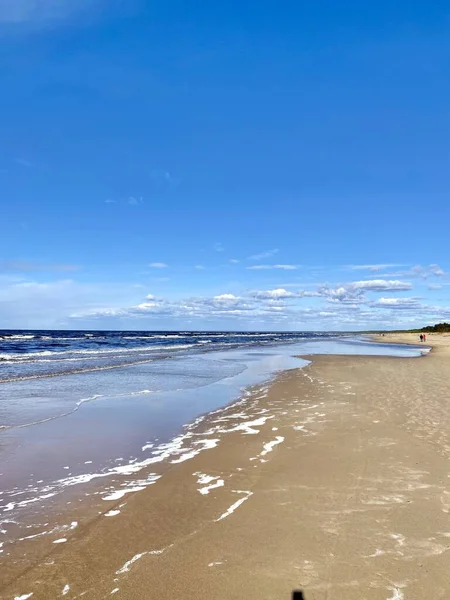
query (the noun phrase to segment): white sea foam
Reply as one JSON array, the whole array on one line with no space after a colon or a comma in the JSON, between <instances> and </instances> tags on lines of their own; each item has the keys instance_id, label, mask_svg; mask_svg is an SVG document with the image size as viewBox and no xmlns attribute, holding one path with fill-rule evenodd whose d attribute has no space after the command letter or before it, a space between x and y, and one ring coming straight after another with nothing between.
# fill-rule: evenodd
<instances>
[{"instance_id":1,"label":"white sea foam","mask_svg":"<svg viewBox=\"0 0 450 600\"><path fill-rule=\"evenodd\" d=\"M116 571L116 574L121 574L130 571L130 569L131 565L135 563L137 561L142 557L148 553L146 552L142 552L144 553L139 553L133 556L130 560L126 561L122 567L120 569Z\"/></svg>"},{"instance_id":2,"label":"white sea foam","mask_svg":"<svg viewBox=\"0 0 450 600\"><path fill-rule=\"evenodd\" d=\"M124 336L123 339L133 340L136 339L173 339L186 337L187 336L176 334L166 334L168 335L163 335L131 336Z\"/></svg>"},{"instance_id":3,"label":"white sea foam","mask_svg":"<svg viewBox=\"0 0 450 600\"><path fill-rule=\"evenodd\" d=\"M114 501L120 499L127 494L136 492L144 490L146 486L133 486L135 487L126 488L119 490L116 491L102 498L103 500L108 501Z\"/></svg>"},{"instance_id":4,"label":"white sea foam","mask_svg":"<svg viewBox=\"0 0 450 600\"><path fill-rule=\"evenodd\" d=\"M205 487L197 489L203 495L207 495L212 490L224 486L224 480L222 479L218 479L215 483Z\"/></svg>"},{"instance_id":5,"label":"white sea foam","mask_svg":"<svg viewBox=\"0 0 450 600\"><path fill-rule=\"evenodd\" d=\"M222 520L226 518L232 514L236 509L253 495L253 492L249 491L232 490L234 494L235 493L241 494L245 494L245 497L241 498L227 509L219 518L215 520L217 522Z\"/></svg>"},{"instance_id":6,"label":"white sea foam","mask_svg":"<svg viewBox=\"0 0 450 600\"><path fill-rule=\"evenodd\" d=\"M120 514L121 511L119 510L111 510L104 514L105 517L112 517L117 515Z\"/></svg>"},{"instance_id":7,"label":"white sea foam","mask_svg":"<svg viewBox=\"0 0 450 600\"><path fill-rule=\"evenodd\" d=\"M177 453L181 454L180 458L170 461L174 464L180 463L190 459L194 457L202 451L216 447L220 440L218 439L207 439L203 440L199 440L192 443L198 447L194 449L178 449Z\"/></svg>"},{"instance_id":8,"label":"white sea foam","mask_svg":"<svg viewBox=\"0 0 450 600\"><path fill-rule=\"evenodd\" d=\"M88 483L95 479L109 477L116 475L121 475L125 476L134 474L149 466L171 458L178 455L180 457L172 461L174 463L183 462L193 457L202 451L216 447L219 439L202 439L193 442L194 448L191 447L183 448L183 443L194 435L191 433L187 433L174 438L171 442L160 445L157 449L152 452L153 456L140 461L111 468L104 472L82 474L61 479L55 482L60 488L69 487L75 485ZM150 474L146 483L147 486L153 483L160 477L155 474ZM118 498L129 492L120 489L117 493ZM107 499L113 499L109 495ZM131 491L137 491L135 488Z\"/></svg>"},{"instance_id":9,"label":"white sea foam","mask_svg":"<svg viewBox=\"0 0 450 600\"><path fill-rule=\"evenodd\" d=\"M62 479L56 481L56 484L61 487L70 487L74 485L89 483L91 481L98 478L110 477L116 475L121 475L125 476L134 474L140 471L147 466L159 461L155 461L150 458L142 461L119 466L111 468L104 472L81 474L82 475L73 476ZM151 478L155 474L150 474Z\"/></svg>"},{"instance_id":10,"label":"white sea foam","mask_svg":"<svg viewBox=\"0 0 450 600\"><path fill-rule=\"evenodd\" d=\"M213 423L217 423L230 420L234 420L238 418L247 419L250 417L246 414L241 412L239 413L235 413L228 415L224 416L214 420Z\"/></svg>"},{"instance_id":11,"label":"white sea foam","mask_svg":"<svg viewBox=\"0 0 450 600\"><path fill-rule=\"evenodd\" d=\"M32 353L4 353L0 354L0 360L7 361L29 361L35 357L50 356L55 353L47 350L43 350L45 351L40 351Z\"/></svg>"},{"instance_id":12,"label":"white sea foam","mask_svg":"<svg viewBox=\"0 0 450 600\"><path fill-rule=\"evenodd\" d=\"M198 477L197 483L206 486L197 489L203 495L208 495L211 490L224 486L224 480L219 478L218 476L211 476L200 473L194 473L194 475Z\"/></svg>"},{"instance_id":13,"label":"white sea foam","mask_svg":"<svg viewBox=\"0 0 450 600\"><path fill-rule=\"evenodd\" d=\"M129 560L125 562L123 566L118 570L117 569L116 574L122 574L130 571L130 567L137 561L141 558L146 555L159 555L164 553L167 548L164 548L160 550L155 550L139 553L134 556Z\"/></svg>"},{"instance_id":14,"label":"white sea foam","mask_svg":"<svg viewBox=\"0 0 450 600\"><path fill-rule=\"evenodd\" d=\"M64 596L68 594L70 590L70 585L68 584L66 584L63 589L62 592L62 596Z\"/></svg>"},{"instance_id":15,"label":"white sea foam","mask_svg":"<svg viewBox=\"0 0 450 600\"><path fill-rule=\"evenodd\" d=\"M281 436L277 436L275 440L272 441L265 444L264 445L264 449L261 453L261 456L264 456L271 452L275 446L283 442L285 438Z\"/></svg>"},{"instance_id":16,"label":"white sea foam","mask_svg":"<svg viewBox=\"0 0 450 600\"><path fill-rule=\"evenodd\" d=\"M62 538L58 539L52 542L55 544L59 544L67 542L67 538Z\"/></svg>"},{"instance_id":17,"label":"white sea foam","mask_svg":"<svg viewBox=\"0 0 450 600\"><path fill-rule=\"evenodd\" d=\"M23 541L31 539L35 539L35 538L50 534L48 533L50 532L44 531L37 534L34 534L32 535L19 538L18 537L18 541Z\"/></svg>"},{"instance_id":18,"label":"white sea foam","mask_svg":"<svg viewBox=\"0 0 450 600\"><path fill-rule=\"evenodd\" d=\"M262 417L253 421L248 421L237 425L229 429L224 429L220 428L216 430L221 433L229 433L238 431L242 431L246 435L257 434L261 431L259 429L255 429L255 427L259 427L265 424L268 419L272 419L273 415L268 416Z\"/></svg>"},{"instance_id":19,"label":"white sea foam","mask_svg":"<svg viewBox=\"0 0 450 600\"><path fill-rule=\"evenodd\" d=\"M197 482L197 483L201 485L205 485L214 481L218 479L218 477L211 476L197 472L193 475L198 477Z\"/></svg>"},{"instance_id":20,"label":"white sea foam","mask_svg":"<svg viewBox=\"0 0 450 600\"><path fill-rule=\"evenodd\" d=\"M194 436L193 432L188 432L176 437L169 442L161 445L152 452L152 456L141 461L137 461L127 464L113 467L105 471L81 474L59 479L41 489L44 493L30 499L16 502L12 501L0 507L5 512L47 499L59 493L66 488L77 485L86 484L96 479L117 476L129 476L137 473L149 466L173 458L171 462L175 464L189 460L203 451L216 447L220 440L216 438L212 439L201 439L192 441L190 445L184 447L185 443L190 441ZM154 483L161 477L151 472L146 479L128 482L117 490L105 495L103 499L109 501L117 500L130 493L141 491ZM30 493L29 488L16 493L19 494Z\"/></svg>"},{"instance_id":21,"label":"white sea foam","mask_svg":"<svg viewBox=\"0 0 450 600\"><path fill-rule=\"evenodd\" d=\"M40 500L44 500L56 495L56 492L52 493L48 493L37 497L22 501L18 502L11 502L6 505L0 507L0 509L3 509L3 512L11 511L17 507L23 507L29 504L37 502Z\"/></svg>"},{"instance_id":22,"label":"white sea foam","mask_svg":"<svg viewBox=\"0 0 450 600\"><path fill-rule=\"evenodd\" d=\"M11 335L8 335L4 337L3 337L2 341L19 340L25 340L34 339L36 335L28 334L15 334Z\"/></svg>"},{"instance_id":23,"label":"white sea foam","mask_svg":"<svg viewBox=\"0 0 450 600\"><path fill-rule=\"evenodd\" d=\"M34 593L30 593L28 594L24 594L19 596L15 596L14 599L15 600L26 600L34 595L32 594Z\"/></svg>"}]
</instances>

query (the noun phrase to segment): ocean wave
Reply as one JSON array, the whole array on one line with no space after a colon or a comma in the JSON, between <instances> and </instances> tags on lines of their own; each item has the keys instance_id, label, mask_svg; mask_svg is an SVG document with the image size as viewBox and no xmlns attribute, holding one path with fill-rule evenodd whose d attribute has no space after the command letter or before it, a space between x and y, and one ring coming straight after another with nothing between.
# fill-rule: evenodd
<instances>
[{"instance_id":1,"label":"ocean wave","mask_svg":"<svg viewBox=\"0 0 450 600\"><path fill-rule=\"evenodd\" d=\"M33 353L12 354L4 353L0 353L0 361L11 361L30 360L30 357L39 356L48 356L54 354L53 352L47 350L45 351L41 351Z\"/></svg>"},{"instance_id":2,"label":"ocean wave","mask_svg":"<svg viewBox=\"0 0 450 600\"><path fill-rule=\"evenodd\" d=\"M150 334L152 335L143 335L127 336L123 336L122 340L123 339L131 340L138 339L170 339L183 338L187 336L183 335L175 334L157 335L154 335Z\"/></svg>"},{"instance_id":3,"label":"ocean wave","mask_svg":"<svg viewBox=\"0 0 450 600\"><path fill-rule=\"evenodd\" d=\"M57 336L59 337L49 336L40 336L39 338L40 340L49 341L69 341L86 340L85 336L77 337L72 336L68 337L63 337Z\"/></svg>"},{"instance_id":4,"label":"ocean wave","mask_svg":"<svg viewBox=\"0 0 450 600\"><path fill-rule=\"evenodd\" d=\"M94 350L88 349L57 351L46 350L42 351L26 353L4 353L0 354L0 361L16 362L35 361L39 361L41 357L49 357L47 356L57 357L65 355L78 355L82 356L97 355L114 355L118 356L135 352L141 352L174 350L178 350L190 348L198 345L197 344L184 344L154 347L150 346L146 346L127 348L99 349Z\"/></svg>"},{"instance_id":5,"label":"ocean wave","mask_svg":"<svg viewBox=\"0 0 450 600\"><path fill-rule=\"evenodd\" d=\"M34 339L36 335L28 334L13 334L9 335L4 335L0 336L1 341L8 341L27 340Z\"/></svg>"}]
</instances>

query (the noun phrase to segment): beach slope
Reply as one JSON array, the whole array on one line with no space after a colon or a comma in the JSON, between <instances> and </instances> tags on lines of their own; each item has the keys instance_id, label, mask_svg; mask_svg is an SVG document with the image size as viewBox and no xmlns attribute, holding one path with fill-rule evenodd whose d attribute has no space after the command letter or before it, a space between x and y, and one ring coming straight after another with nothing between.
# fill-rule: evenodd
<instances>
[{"instance_id":1,"label":"beach slope","mask_svg":"<svg viewBox=\"0 0 450 600\"><path fill-rule=\"evenodd\" d=\"M123 500L104 504L111 517L102 514L76 530L66 543L51 548L46 558L6 579L0 597L66 598L169 599L289 599L294 589L301 589L306 600L399 600L448 599L450 595L450 486L449 473L450 443L450 337L431 337L432 352L422 358L315 356L306 368L283 372L269 388L262 386L233 405L208 416L191 431L210 447L191 459L174 462L156 484ZM417 342L417 336L384 337L380 341Z\"/></svg>"}]
</instances>

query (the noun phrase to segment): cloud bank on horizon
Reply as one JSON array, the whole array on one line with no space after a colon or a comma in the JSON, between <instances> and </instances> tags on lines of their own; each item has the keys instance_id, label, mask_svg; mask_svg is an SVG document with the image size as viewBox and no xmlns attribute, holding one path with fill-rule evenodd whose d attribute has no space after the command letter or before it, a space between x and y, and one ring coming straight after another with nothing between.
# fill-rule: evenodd
<instances>
[{"instance_id":1,"label":"cloud bank on horizon","mask_svg":"<svg viewBox=\"0 0 450 600\"><path fill-rule=\"evenodd\" d=\"M436 264L427 267L417 266L406 269L397 279L370 278L342 283L308 283L302 288L302 277L288 285L266 289L249 288L243 283L228 284L221 293L202 295L190 292L189 288L175 293L160 294L148 293L144 284L117 285L114 281L107 284L81 283L68 279L42 283L30 280L24 275L0 274L0 328L22 328L154 329L315 330L359 330L375 328L394 328L418 326L450 318L450 305L433 296L444 287L450 286L450 275ZM150 263L150 267L169 269L167 263ZM192 268L200 278L209 278L202 268L199 275L197 265ZM348 270L374 272L368 265ZM440 281L440 285L429 285L429 278ZM158 279L151 287L165 286ZM342 268L337 268L327 273L336 275ZM245 266L233 268L245 274ZM303 278L307 277L308 269L304 268Z\"/></svg>"}]
</instances>

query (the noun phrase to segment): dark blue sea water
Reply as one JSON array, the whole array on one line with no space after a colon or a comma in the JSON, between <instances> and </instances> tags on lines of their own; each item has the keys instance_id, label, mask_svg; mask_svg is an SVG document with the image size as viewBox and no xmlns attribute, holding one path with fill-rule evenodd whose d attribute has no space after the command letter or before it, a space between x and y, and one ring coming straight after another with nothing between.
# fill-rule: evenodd
<instances>
[{"instance_id":1,"label":"dark blue sea water","mask_svg":"<svg viewBox=\"0 0 450 600\"><path fill-rule=\"evenodd\" d=\"M186 355L240 348L266 347L270 345L291 343L311 339L330 339L343 335L333 333L263 332L259 333L233 332L210 332L86 331L0 331L0 381L18 378L49 376L61 373L72 373L105 369L158 360L182 354Z\"/></svg>"}]
</instances>

